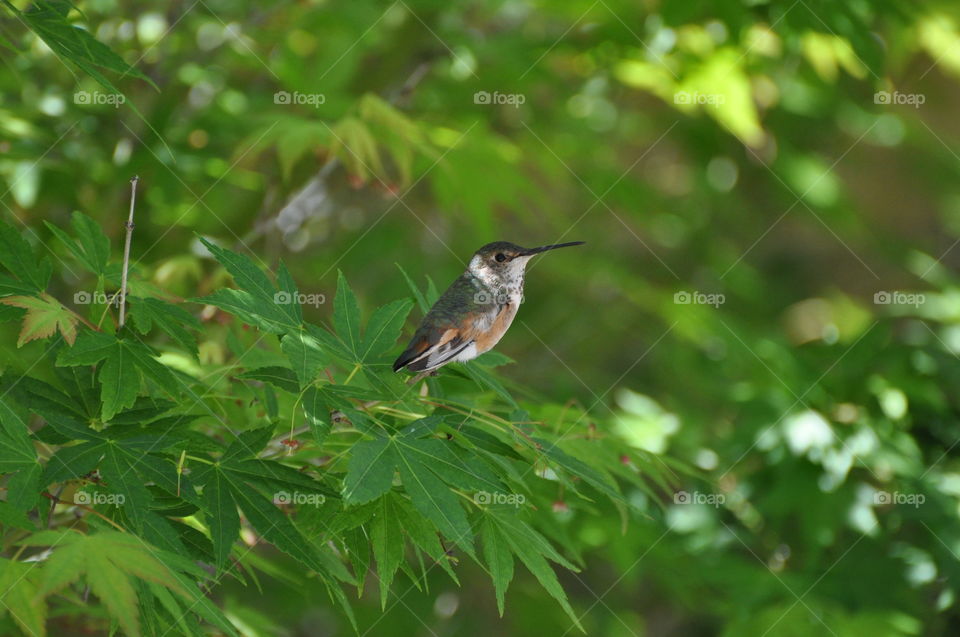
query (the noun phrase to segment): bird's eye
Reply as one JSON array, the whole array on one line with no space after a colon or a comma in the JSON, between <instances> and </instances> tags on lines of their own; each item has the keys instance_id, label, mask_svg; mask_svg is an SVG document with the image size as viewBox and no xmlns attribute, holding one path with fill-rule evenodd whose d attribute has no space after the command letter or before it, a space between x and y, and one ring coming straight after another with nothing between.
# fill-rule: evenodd
<instances>
[{"instance_id":1,"label":"bird's eye","mask_svg":"<svg viewBox=\"0 0 960 637\"><path fill-rule=\"evenodd\" d=\"M506 256L502 253L498 253L497 255L496 253L495 260L498 262L502 262L506 260Z\"/></svg>"}]
</instances>

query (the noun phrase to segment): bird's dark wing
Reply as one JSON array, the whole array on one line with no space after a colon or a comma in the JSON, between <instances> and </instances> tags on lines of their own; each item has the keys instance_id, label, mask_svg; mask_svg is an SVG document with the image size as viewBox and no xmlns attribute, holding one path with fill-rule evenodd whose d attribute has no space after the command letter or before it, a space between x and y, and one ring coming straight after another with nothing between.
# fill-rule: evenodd
<instances>
[{"instance_id":1,"label":"bird's dark wing","mask_svg":"<svg viewBox=\"0 0 960 637\"><path fill-rule=\"evenodd\" d=\"M435 369L450 361L474 342L471 313L477 304L475 295L484 288L472 274L464 273L445 291L425 316L406 349L397 359L393 366L394 372L404 367L412 371L425 371Z\"/></svg>"},{"instance_id":2,"label":"bird's dark wing","mask_svg":"<svg viewBox=\"0 0 960 637\"><path fill-rule=\"evenodd\" d=\"M433 342L425 338L413 341L406 351L400 356L394 364L394 372L406 366L407 370L419 372L436 369L452 360L465 349L473 344L473 340L460 333L454 329L450 329L442 334L439 341Z\"/></svg>"}]
</instances>

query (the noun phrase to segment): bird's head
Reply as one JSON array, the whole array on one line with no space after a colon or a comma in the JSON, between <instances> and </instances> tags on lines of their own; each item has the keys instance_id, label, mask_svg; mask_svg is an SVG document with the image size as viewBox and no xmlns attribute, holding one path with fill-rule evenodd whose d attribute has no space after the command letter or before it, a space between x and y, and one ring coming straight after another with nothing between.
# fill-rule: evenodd
<instances>
[{"instance_id":1,"label":"bird's head","mask_svg":"<svg viewBox=\"0 0 960 637\"><path fill-rule=\"evenodd\" d=\"M469 269L475 276L488 283L496 283L513 280L522 276L527 263L531 257L546 251L558 248L580 245L585 242L571 242L544 246L533 248L525 248L506 241L498 241L482 246L473 256L469 264Z\"/></svg>"}]
</instances>

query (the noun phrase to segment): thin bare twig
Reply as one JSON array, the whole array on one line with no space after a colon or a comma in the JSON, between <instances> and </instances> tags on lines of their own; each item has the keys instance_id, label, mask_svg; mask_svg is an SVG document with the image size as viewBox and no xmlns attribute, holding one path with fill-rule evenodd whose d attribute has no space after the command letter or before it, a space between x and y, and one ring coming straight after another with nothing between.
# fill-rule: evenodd
<instances>
[{"instance_id":1,"label":"thin bare twig","mask_svg":"<svg viewBox=\"0 0 960 637\"><path fill-rule=\"evenodd\" d=\"M131 243L134 226L134 218L136 191L139 177L135 175L131 180L131 192L129 216L126 226L126 237L125 241L121 283L121 291L119 317L119 328L123 327L125 323L125 310L127 294L127 283Z\"/></svg>"}]
</instances>

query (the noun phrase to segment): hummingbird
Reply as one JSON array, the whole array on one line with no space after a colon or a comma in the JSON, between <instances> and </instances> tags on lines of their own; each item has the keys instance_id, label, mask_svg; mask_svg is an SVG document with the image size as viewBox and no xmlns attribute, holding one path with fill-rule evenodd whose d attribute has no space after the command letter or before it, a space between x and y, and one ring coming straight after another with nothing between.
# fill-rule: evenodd
<instances>
[{"instance_id":1,"label":"hummingbird","mask_svg":"<svg viewBox=\"0 0 960 637\"><path fill-rule=\"evenodd\" d=\"M393 368L395 372L403 368L416 372L430 373L450 362L463 362L473 359L492 348L498 343L512 323L522 299L526 265L533 256L554 249L584 244L580 241L526 248L502 240L485 245L475 252L466 269L437 300L424 317L406 349L394 362Z\"/></svg>"}]
</instances>

